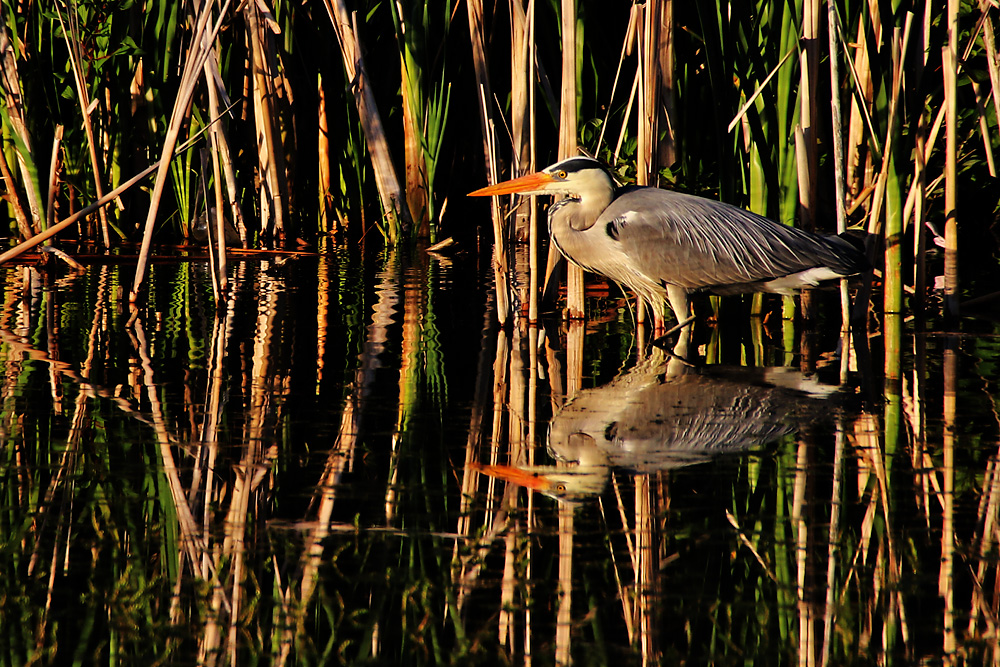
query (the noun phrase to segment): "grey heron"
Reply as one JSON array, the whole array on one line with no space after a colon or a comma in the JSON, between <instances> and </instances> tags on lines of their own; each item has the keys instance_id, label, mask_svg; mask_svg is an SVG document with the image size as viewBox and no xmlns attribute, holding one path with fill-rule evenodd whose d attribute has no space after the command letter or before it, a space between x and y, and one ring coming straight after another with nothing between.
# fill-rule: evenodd
<instances>
[{"instance_id":1,"label":"grey heron","mask_svg":"<svg viewBox=\"0 0 1000 667\"><path fill-rule=\"evenodd\" d=\"M702 291L723 295L750 292L789 294L820 282L859 274L869 268L865 255L849 241L837 236L822 236L791 227L725 203L653 187L632 186L619 188L601 163L588 157L572 157L528 175L474 191L469 196L488 196L517 193L525 195L563 195L548 208L549 239L568 260L588 271L598 273L632 289L649 304L658 321L668 301L679 323L690 315L689 294Z\"/></svg>"}]
</instances>

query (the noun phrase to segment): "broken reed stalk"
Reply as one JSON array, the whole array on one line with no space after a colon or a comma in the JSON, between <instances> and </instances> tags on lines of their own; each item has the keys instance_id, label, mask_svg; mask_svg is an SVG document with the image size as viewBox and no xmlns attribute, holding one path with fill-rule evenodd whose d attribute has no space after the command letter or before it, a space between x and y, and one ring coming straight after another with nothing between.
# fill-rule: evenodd
<instances>
[{"instance_id":1,"label":"broken reed stalk","mask_svg":"<svg viewBox=\"0 0 1000 667\"><path fill-rule=\"evenodd\" d=\"M344 65L357 108L367 147L371 156L372 168L386 220L384 232L391 246L397 244L412 224L404 193L397 177L388 143L370 84L364 61L356 24L352 22L352 15L348 13L344 0L325 0L325 5L341 49Z\"/></svg>"},{"instance_id":2,"label":"broken reed stalk","mask_svg":"<svg viewBox=\"0 0 1000 667\"><path fill-rule=\"evenodd\" d=\"M60 6L60 2L53 3L56 8L59 23L62 28L68 51L84 127L87 138L89 154L97 196L99 200L104 195L91 114L93 109L82 67L83 54L79 36L78 18L75 3L69 3L67 19L65 23ZM109 226L104 208L99 208L98 212L102 233L102 238L105 248L110 248Z\"/></svg>"},{"instance_id":3,"label":"broken reed stalk","mask_svg":"<svg viewBox=\"0 0 1000 667\"><path fill-rule=\"evenodd\" d=\"M0 265L18 256L40 244L81 220L103 206L109 203L154 171L159 170L159 162L149 167L107 194L96 202L72 215L42 232L23 241L13 248L0 255Z\"/></svg>"},{"instance_id":4,"label":"broken reed stalk","mask_svg":"<svg viewBox=\"0 0 1000 667\"><path fill-rule=\"evenodd\" d=\"M138 299L139 291L144 280L154 225L161 197L167 181L167 174L180 132L188 113L190 103L198 77L210 52L204 45L215 40L231 0L224 0L218 20L209 30L209 22L212 4L206 1L200 9L194 32L194 36L188 50L188 57L184 64L182 75L167 131L145 225L135 276L129 298L129 303L135 303Z\"/></svg>"},{"instance_id":5,"label":"broken reed stalk","mask_svg":"<svg viewBox=\"0 0 1000 667\"><path fill-rule=\"evenodd\" d=\"M559 132L559 146L558 155L560 160L577 154L577 70L576 66L577 38L576 25L577 21L576 0L561 0L562 48L562 77ZM567 261L567 310L570 319L583 318L585 309L583 272L581 268Z\"/></svg>"}]
</instances>

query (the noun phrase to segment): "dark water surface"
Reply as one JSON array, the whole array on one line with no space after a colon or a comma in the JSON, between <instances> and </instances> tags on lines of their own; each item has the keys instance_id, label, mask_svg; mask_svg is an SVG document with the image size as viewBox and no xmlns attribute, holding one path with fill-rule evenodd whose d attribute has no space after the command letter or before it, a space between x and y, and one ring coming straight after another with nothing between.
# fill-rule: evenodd
<instances>
[{"instance_id":1,"label":"dark water surface","mask_svg":"<svg viewBox=\"0 0 1000 667\"><path fill-rule=\"evenodd\" d=\"M0 664L427 664L827 664L998 663L1000 477L997 473L1000 340L995 323L968 319L948 335L911 319L872 318L869 336L841 342L836 294L819 295L820 320L812 331L783 316L779 297L764 299L764 317L749 318L749 300L730 299L698 324L699 363L687 366L652 348L638 351L632 316L615 289L593 291L586 324L498 328L492 315L491 270L467 254L445 259L391 253L368 259L337 248L287 261L232 261L232 296L217 313L204 263L156 264L146 304L133 312L126 302L132 267L94 266L79 276L24 267L5 268L0 344L5 363L0 418Z\"/></svg>"}]
</instances>

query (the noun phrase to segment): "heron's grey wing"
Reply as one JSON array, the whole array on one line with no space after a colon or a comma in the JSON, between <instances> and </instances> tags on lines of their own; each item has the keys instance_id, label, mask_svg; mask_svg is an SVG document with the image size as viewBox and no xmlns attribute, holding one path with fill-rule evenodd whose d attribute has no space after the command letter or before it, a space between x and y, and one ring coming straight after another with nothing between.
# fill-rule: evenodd
<instances>
[{"instance_id":1,"label":"heron's grey wing","mask_svg":"<svg viewBox=\"0 0 1000 667\"><path fill-rule=\"evenodd\" d=\"M766 218L724 203L656 188L627 188L603 212L597 224L622 245L622 249L641 271L664 282L691 289L723 285L736 285L769 280L820 266L843 269L845 275L856 273L859 269L854 267L856 251L845 242L835 237L821 237L776 223Z\"/></svg>"}]
</instances>

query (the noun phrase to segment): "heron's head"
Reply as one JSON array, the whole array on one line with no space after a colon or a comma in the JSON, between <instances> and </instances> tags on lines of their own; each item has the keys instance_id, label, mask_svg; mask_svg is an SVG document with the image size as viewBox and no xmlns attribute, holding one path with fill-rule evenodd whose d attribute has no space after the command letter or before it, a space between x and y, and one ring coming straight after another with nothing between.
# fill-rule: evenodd
<instances>
[{"instance_id":1,"label":"heron's head","mask_svg":"<svg viewBox=\"0 0 1000 667\"><path fill-rule=\"evenodd\" d=\"M586 157L572 157L554 164L538 172L471 192L468 196L491 196L517 193L527 195L540 195L549 194L585 197L591 194L604 194L609 195L615 190L614 182L599 161Z\"/></svg>"}]
</instances>

